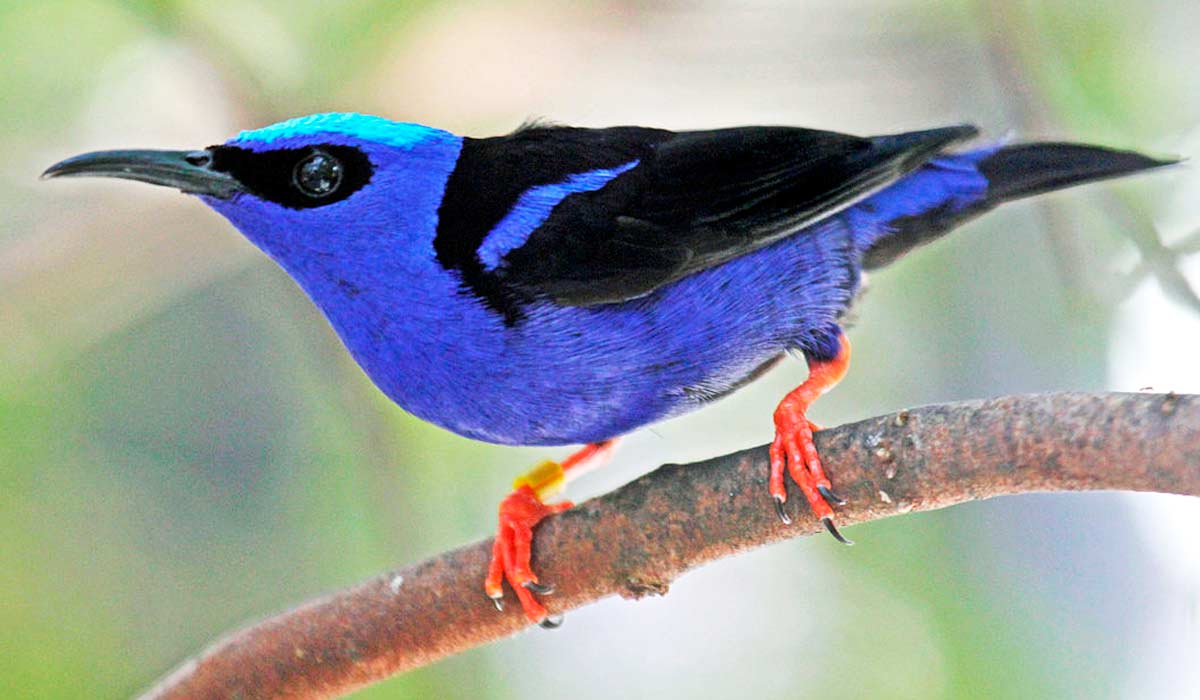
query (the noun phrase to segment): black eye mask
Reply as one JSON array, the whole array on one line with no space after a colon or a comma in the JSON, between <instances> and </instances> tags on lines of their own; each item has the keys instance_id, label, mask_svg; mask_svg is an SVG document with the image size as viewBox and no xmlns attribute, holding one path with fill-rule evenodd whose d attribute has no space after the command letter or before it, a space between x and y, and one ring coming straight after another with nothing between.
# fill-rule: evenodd
<instances>
[{"instance_id":1,"label":"black eye mask","mask_svg":"<svg viewBox=\"0 0 1200 700\"><path fill-rule=\"evenodd\" d=\"M314 208L344 200L367 184L371 179L374 168L366 154L352 146L329 144L306 147L258 152L236 146L220 145L207 149L212 156L212 169L232 176L249 192L263 199L294 209Z\"/></svg>"}]
</instances>

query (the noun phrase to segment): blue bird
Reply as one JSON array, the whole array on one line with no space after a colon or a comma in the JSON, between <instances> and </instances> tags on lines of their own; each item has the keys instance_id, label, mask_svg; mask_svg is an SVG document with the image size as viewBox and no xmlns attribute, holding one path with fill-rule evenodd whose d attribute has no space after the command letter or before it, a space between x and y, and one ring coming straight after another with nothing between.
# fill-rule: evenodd
<instances>
[{"instance_id":1,"label":"blue bird","mask_svg":"<svg viewBox=\"0 0 1200 700\"><path fill-rule=\"evenodd\" d=\"M775 412L768 490L783 521L787 474L835 538L832 506L840 504L815 448L806 409L847 371L850 347L841 327L866 269L881 266L1005 201L1168 164L1136 153L1065 143L997 145L958 152L949 149L977 135L975 127L961 126L867 138L803 128L753 127L681 132L639 127L592 129L533 124L496 138L467 138L429 127L355 114L318 114L242 133L225 143L196 151L104 151L77 156L52 166L43 176L108 176L169 186L197 195L285 269L321 309L358 363L385 394L412 414L464 436L508 445L588 445L560 463L545 462L523 475L500 507L500 526L484 590L500 608L506 580L532 622L557 626L535 594L549 593L528 564L532 528L545 516L572 506L544 502L588 463L594 463L626 432L701 407L757 378L788 351L803 353L811 371L803 384L783 398Z\"/></svg>"}]
</instances>

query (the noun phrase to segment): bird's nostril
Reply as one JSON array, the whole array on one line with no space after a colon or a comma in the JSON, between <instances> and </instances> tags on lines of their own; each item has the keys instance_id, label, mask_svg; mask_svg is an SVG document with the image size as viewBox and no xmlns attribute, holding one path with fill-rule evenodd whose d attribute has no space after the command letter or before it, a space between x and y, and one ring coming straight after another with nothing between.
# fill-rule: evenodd
<instances>
[{"instance_id":1,"label":"bird's nostril","mask_svg":"<svg viewBox=\"0 0 1200 700\"><path fill-rule=\"evenodd\" d=\"M207 151L195 151L185 155L185 161L193 166L202 167L208 166L212 160L211 154Z\"/></svg>"}]
</instances>

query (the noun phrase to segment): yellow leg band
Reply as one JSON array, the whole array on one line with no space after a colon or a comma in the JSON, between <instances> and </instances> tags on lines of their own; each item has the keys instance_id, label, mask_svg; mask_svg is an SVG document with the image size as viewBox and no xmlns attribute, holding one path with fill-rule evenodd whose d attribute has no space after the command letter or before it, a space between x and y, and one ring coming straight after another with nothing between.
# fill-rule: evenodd
<instances>
[{"instance_id":1,"label":"yellow leg band","mask_svg":"<svg viewBox=\"0 0 1200 700\"><path fill-rule=\"evenodd\" d=\"M565 473L560 463L553 461L547 460L537 464L525 473L517 477L513 483L514 490L526 485L533 489L540 499L544 499L561 492L565 487Z\"/></svg>"}]
</instances>

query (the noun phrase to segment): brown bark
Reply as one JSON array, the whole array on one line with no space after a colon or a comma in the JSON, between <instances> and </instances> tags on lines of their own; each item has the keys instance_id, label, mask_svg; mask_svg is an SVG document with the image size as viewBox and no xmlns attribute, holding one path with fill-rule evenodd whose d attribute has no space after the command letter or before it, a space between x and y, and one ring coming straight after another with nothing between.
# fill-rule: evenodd
<instances>
[{"instance_id":1,"label":"brown bark","mask_svg":"<svg viewBox=\"0 0 1200 700\"><path fill-rule=\"evenodd\" d=\"M1012 397L923 407L820 432L816 439L836 489L850 504L838 510L839 523L846 525L998 495L1039 491L1125 490L1200 495L1200 396L1165 394L1054 394ZM490 554L490 540L484 540L309 602L232 634L167 677L143 698L330 697L516 632L528 625L510 594L507 611L498 614L480 587ZM786 506L797 524L784 527L777 518L766 490L766 448L760 447L694 464L664 466L611 493L592 499L538 527L533 561L543 580L557 584L557 594L544 598L552 612L564 612L612 594L633 598L666 592L673 577L707 561L762 544L821 531L795 491Z\"/></svg>"}]
</instances>

